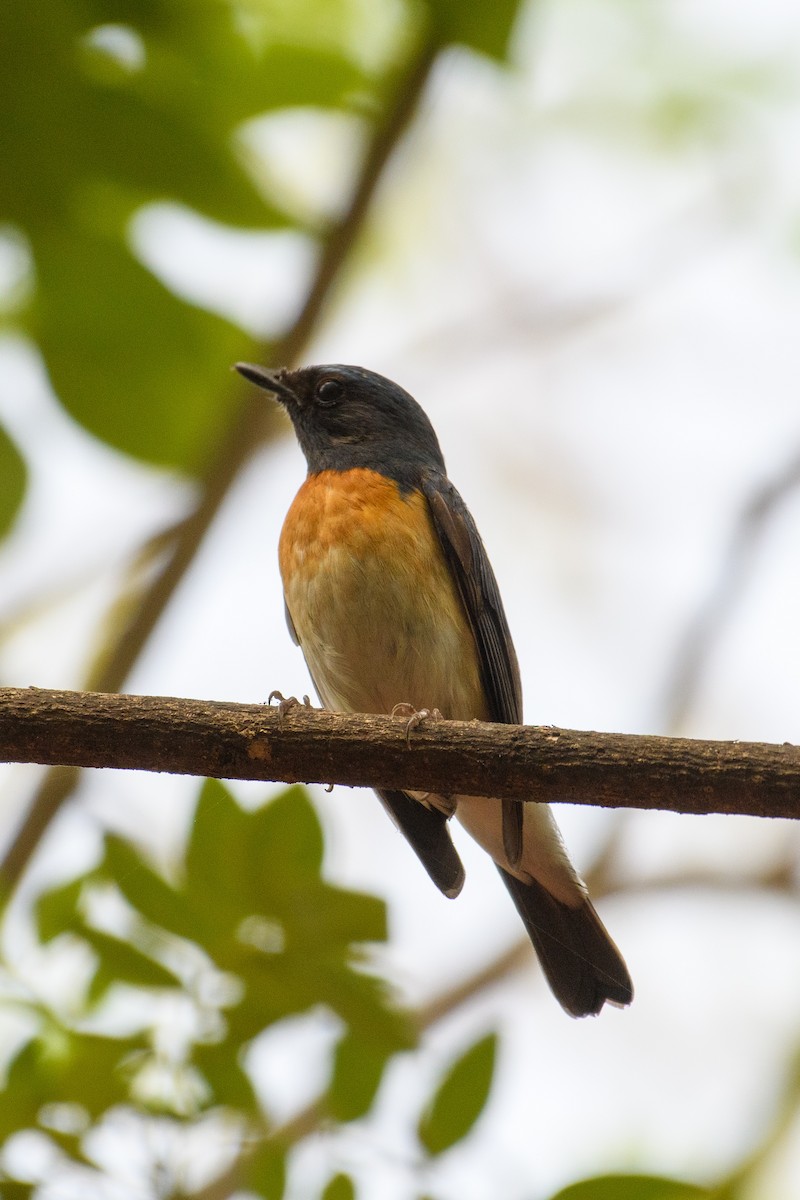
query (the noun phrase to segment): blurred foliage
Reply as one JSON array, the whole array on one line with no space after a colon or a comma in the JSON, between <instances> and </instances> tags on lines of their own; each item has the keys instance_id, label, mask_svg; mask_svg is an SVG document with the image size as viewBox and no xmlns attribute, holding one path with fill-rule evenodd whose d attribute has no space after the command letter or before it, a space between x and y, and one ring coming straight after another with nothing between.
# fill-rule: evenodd
<instances>
[{"instance_id":1,"label":"blurred foliage","mask_svg":"<svg viewBox=\"0 0 800 1200\"><path fill-rule=\"evenodd\" d=\"M693 1185L663 1178L638 1175L617 1175L600 1177L583 1181L561 1191L551 1200L702 1200L711 1197L711 1192Z\"/></svg>"},{"instance_id":2,"label":"blurred foliage","mask_svg":"<svg viewBox=\"0 0 800 1200\"><path fill-rule=\"evenodd\" d=\"M497 0L491 5L471 4L458 0L431 0L430 9L436 38L443 45L457 42L499 59L504 59L520 5L520 0Z\"/></svg>"},{"instance_id":3,"label":"blurred foliage","mask_svg":"<svg viewBox=\"0 0 800 1200\"><path fill-rule=\"evenodd\" d=\"M323 832L306 790L294 786L255 811L244 811L220 782L208 781L201 790L185 854L166 879L135 845L109 833L100 862L77 878L43 892L35 906L36 924L44 953L71 962L80 982L71 998L25 994L9 969L4 977L5 1015L23 1023L5 1069L5 1103L0 1108L0 1140L7 1172L15 1137L35 1131L63 1170L83 1171L87 1196L110 1174L93 1153L96 1135L122 1109L138 1117L144 1141L148 1122L169 1121L173 1134L189 1137L201 1127L223 1144L234 1135L242 1153L235 1183L272 1200L283 1196L290 1152L321 1123L354 1121L370 1110L389 1063L418 1044L414 1024L395 1002L388 986L371 965L371 947L387 940L385 906L377 898L332 886L323 879ZM330 1053L327 1087L310 1111L312 1119L276 1127L251 1071L248 1051L265 1031L291 1017L325 1010L337 1018L342 1031ZM427 1153L435 1156L466 1138L487 1103L492 1081L496 1037L483 1037L444 1071L419 1123L419 1137ZM174 1163L153 1160L149 1184L160 1197L184 1196L188 1186ZM324 1196L344 1200L355 1195L350 1177L338 1172L328 1182ZM217 1172L225 1177L223 1155Z\"/></svg>"},{"instance_id":4,"label":"blurred foliage","mask_svg":"<svg viewBox=\"0 0 800 1200\"><path fill-rule=\"evenodd\" d=\"M7 1047L3 1104L0 1108L0 1196L26 1195L40 1180L13 1168L20 1137L35 1135L59 1178L79 1180L82 1196L103 1195L117 1174L96 1148L122 1112L139 1132L144 1164L136 1193L164 1199L229 1195L241 1188L269 1200L285 1196L293 1152L308 1138L369 1114L391 1062L417 1049L414 1015L402 1011L373 963L374 948L387 939L386 906L375 897L336 887L325 881L323 831L305 788L292 786L262 806L246 812L220 782L208 781L201 789L186 850L166 878L132 842L107 834L101 861L78 877L43 892L34 907L42 954L75 981L70 993L33 994L9 966L1 970L0 1036ZM262 1035L294 1016L324 1012L333 1016L342 1030L327 1053L327 1084L314 1102L283 1125L276 1124L253 1069L252 1050ZM426 1157L435 1158L468 1138L490 1099L498 1041L494 1033L480 1037L445 1066L417 1120L417 1136ZM632 1174L585 1180L558 1193L554 1200L697 1200L713 1194L690 1184ZM210 1156L205 1179L189 1179L182 1168L187 1148L198 1134L219 1153ZM357 1190L349 1174L335 1170L323 1188L322 1200L353 1200ZM168 1153L153 1131L170 1133ZM234 1169L225 1150L237 1146Z\"/></svg>"},{"instance_id":5,"label":"blurred foliage","mask_svg":"<svg viewBox=\"0 0 800 1200\"><path fill-rule=\"evenodd\" d=\"M352 1180L347 1176L340 1174L330 1180L322 1195L322 1200L355 1200L355 1189Z\"/></svg>"},{"instance_id":6,"label":"blurred foliage","mask_svg":"<svg viewBox=\"0 0 800 1200\"><path fill-rule=\"evenodd\" d=\"M448 1070L420 1121L418 1131L420 1142L430 1155L435 1156L450 1148L467 1135L485 1106L492 1083L497 1042L496 1035L489 1035L482 1038L466 1051Z\"/></svg>"},{"instance_id":7,"label":"blurred foliage","mask_svg":"<svg viewBox=\"0 0 800 1200\"><path fill-rule=\"evenodd\" d=\"M103 441L140 458L194 472L203 463L230 413L223 383L230 361L256 354L238 327L177 297L138 260L130 242L130 220L145 204L168 199L219 223L262 231L296 225L298 218L281 210L237 142L236 132L249 118L294 105L380 115L395 84L397 46L412 54L427 25L441 45L457 40L496 56L503 55L519 1L509 0L487 9L438 0L425 7L391 5L357 6L338 0L289 6L214 2L199 5L173 0L54 0L49 4L3 4L0 14L0 110L4 117L4 168L0 182L0 219L28 249L33 286L23 289L5 320L32 337L41 351L55 392L74 417ZM16 479L4 478L0 521L14 507ZM364 46L382 47L383 55L366 69Z\"/></svg>"},{"instance_id":8,"label":"blurred foliage","mask_svg":"<svg viewBox=\"0 0 800 1200\"><path fill-rule=\"evenodd\" d=\"M266 1196L280 1196L291 1139L269 1143L270 1116L256 1093L246 1051L265 1030L296 1014L325 1010L336 1015L343 1031L338 1044L349 1042L357 1052L333 1054L330 1094L332 1112L350 1089L361 1098L363 1054L377 1057L381 1068L371 1076L368 1109L388 1061L417 1044L413 1026L396 1005L385 982L370 967L370 945L386 941L386 913L382 900L329 885L322 876L323 834L307 793L291 787L262 808L245 812L221 784L209 781L202 789L185 855L169 880L154 869L136 846L109 834L101 862L80 877L43 893L36 905L37 927L47 953L78 961L83 980L71 1002L20 995L10 975L5 979L9 1012L26 1018L24 1034L6 1066L5 1103L0 1110L0 1140L35 1129L66 1164L103 1174L91 1155L92 1136L122 1105L147 1119L166 1118L187 1133L211 1117L221 1136L224 1126L265 1143L265 1152L245 1156L247 1186ZM346 1183L331 1183L332 1195L346 1195ZM183 1194L177 1177L168 1195Z\"/></svg>"},{"instance_id":9,"label":"blurred foliage","mask_svg":"<svg viewBox=\"0 0 800 1200\"><path fill-rule=\"evenodd\" d=\"M364 91L375 105L381 101L382 78L370 78L342 51L305 46L281 27L248 36L242 26L246 8L216 2L201 5L155 0L143 4L112 0L56 0L51 4L5 4L0 15L0 109L4 114L4 169L0 183L0 217L26 237L36 278L26 303L8 318L37 341L55 390L69 411L95 435L132 455L192 471L203 461L221 424L228 419L220 384L231 361L247 353L247 341L236 327L177 298L137 260L128 241L131 217L144 204L170 198L220 223L260 229L284 227L289 221L258 189L246 163L237 156L234 132L245 119L286 104L342 106L352 94Z\"/></svg>"},{"instance_id":10,"label":"blurred foliage","mask_svg":"<svg viewBox=\"0 0 800 1200\"><path fill-rule=\"evenodd\" d=\"M4 536L12 526L14 518L24 495L26 479L26 469L24 461L13 443L0 427L0 539Z\"/></svg>"}]
</instances>

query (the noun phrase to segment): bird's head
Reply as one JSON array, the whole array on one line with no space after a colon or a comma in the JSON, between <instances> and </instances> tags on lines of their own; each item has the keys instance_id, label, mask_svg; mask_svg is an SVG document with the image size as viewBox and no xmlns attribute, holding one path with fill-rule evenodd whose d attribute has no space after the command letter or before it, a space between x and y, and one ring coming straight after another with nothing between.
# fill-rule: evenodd
<instances>
[{"instance_id":1,"label":"bird's head","mask_svg":"<svg viewBox=\"0 0 800 1200\"><path fill-rule=\"evenodd\" d=\"M275 395L290 417L311 474L324 470L346 470L355 467L368 467L394 478L402 488L415 487L423 470L444 471L444 462L433 427L419 404L403 389L385 377L357 366L337 365L312 366L292 371L285 369L272 370L240 362L236 368L245 378Z\"/></svg>"}]
</instances>

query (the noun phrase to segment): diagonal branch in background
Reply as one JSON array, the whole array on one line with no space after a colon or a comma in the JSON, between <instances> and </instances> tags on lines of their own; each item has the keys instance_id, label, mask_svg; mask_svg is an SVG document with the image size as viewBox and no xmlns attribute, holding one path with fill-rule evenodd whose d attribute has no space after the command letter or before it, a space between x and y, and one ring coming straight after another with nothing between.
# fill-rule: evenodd
<instances>
[{"instance_id":1,"label":"diagonal branch in background","mask_svg":"<svg viewBox=\"0 0 800 1200\"><path fill-rule=\"evenodd\" d=\"M704 671L725 623L748 581L756 555L771 518L780 504L800 486L800 453L797 453L773 478L758 488L742 509L713 585L684 634L674 656L674 664L665 689L663 705L667 730L678 731L684 728Z\"/></svg>"},{"instance_id":2,"label":"diagonal branch in background","mask_svg":"<svg viewBox=\"0 0 800 1200\"><path fill-rule=\"evenodd\" d=\"M0 760L91 767L145 770L233 779L317 782L483 796L701 814L713 813L800 818L800 746L568 731L562 729L426 720L408 737L407 722L389 717L333 713L296 706L286 712L262 706L155 697L0 688Z\"/></svg>"},{"instance_id":3,"label":"diagonal branch in background","mask_svg":"<svg viewBox=\"0 0 800 1200\"><path fill-rule=\"evenodd\" d=\"M114 692L120 689L157 623L194 560L195 555L240 470L268 434L279 427L278 411L249 389L239 390L238 376L231 381L238 397L237 412L201 480L199 501L193 512L180 524L163 565L142 596L126 627L112 646L104 650L87 683L95 691ZM398 74L393 101L378 123L367 151L346 212L326 238L312 286L295 324L268 355L275 364L293 365L312 337L344 265L362 229L371 202L386 165L413 118L436 58L438 46L432 35L420 46L404 73ZM0 875L5 889L15 886L49 824L76 785L76 772L57 769L48 772L32 799L28 812L0 865Z\"/></svg>"}]
</instances>

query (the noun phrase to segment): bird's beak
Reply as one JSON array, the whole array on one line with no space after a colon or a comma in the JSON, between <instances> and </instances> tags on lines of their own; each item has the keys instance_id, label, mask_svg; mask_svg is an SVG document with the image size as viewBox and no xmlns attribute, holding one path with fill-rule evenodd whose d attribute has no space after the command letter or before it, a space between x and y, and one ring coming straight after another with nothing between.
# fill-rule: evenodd
<instances>
[{"instance_id":1,"label":"bird's beak","mask_svg":"<svg viewBox=\"0 0 800 1200\"><path fill-rule=\"evenodd\" d=\"M255 385L274 394L280 403L296 402L297 398L294 392L282 379L283 369L271 370L257 365L239 362L234 365L234 369Z\"/></svg>"}]
</instances>

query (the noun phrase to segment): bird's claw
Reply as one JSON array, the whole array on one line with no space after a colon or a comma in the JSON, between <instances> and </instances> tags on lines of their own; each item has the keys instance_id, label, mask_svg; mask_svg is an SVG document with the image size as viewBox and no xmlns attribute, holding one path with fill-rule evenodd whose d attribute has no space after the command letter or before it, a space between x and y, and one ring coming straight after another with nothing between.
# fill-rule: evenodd
<instances>
[{"instance_id":1,"label":"bird's claw","mask_svg":"<svg viewBox=\"0 0 800 1200\"><path fill-rule=\"evenodd\" d=\"M301 702L294 696L286 697L278 690L274 690L270 692L267 702L270 706L274 700L278 700L278 706L279 716L282 720L287 713L296 707L301 707ZM302 696L302 707L308 708L312 707L310 699L308 695Z\"/></svg>"},{"instance_id":2,"label":"bird's claw","mask_svg":"<svg viewBox=\"0 0 800 1200\"><path fill-rule=\"evenodd\" d=\"M412 731L419 727L426 720L443 720L443 715L437 708L416 710L413 705L406 702L400 702L393 707L391 714L392 718L400 716L407 718L405 734L407 746L410 748L411 743L410 739Z\"/></svg>"}]
</instances>

